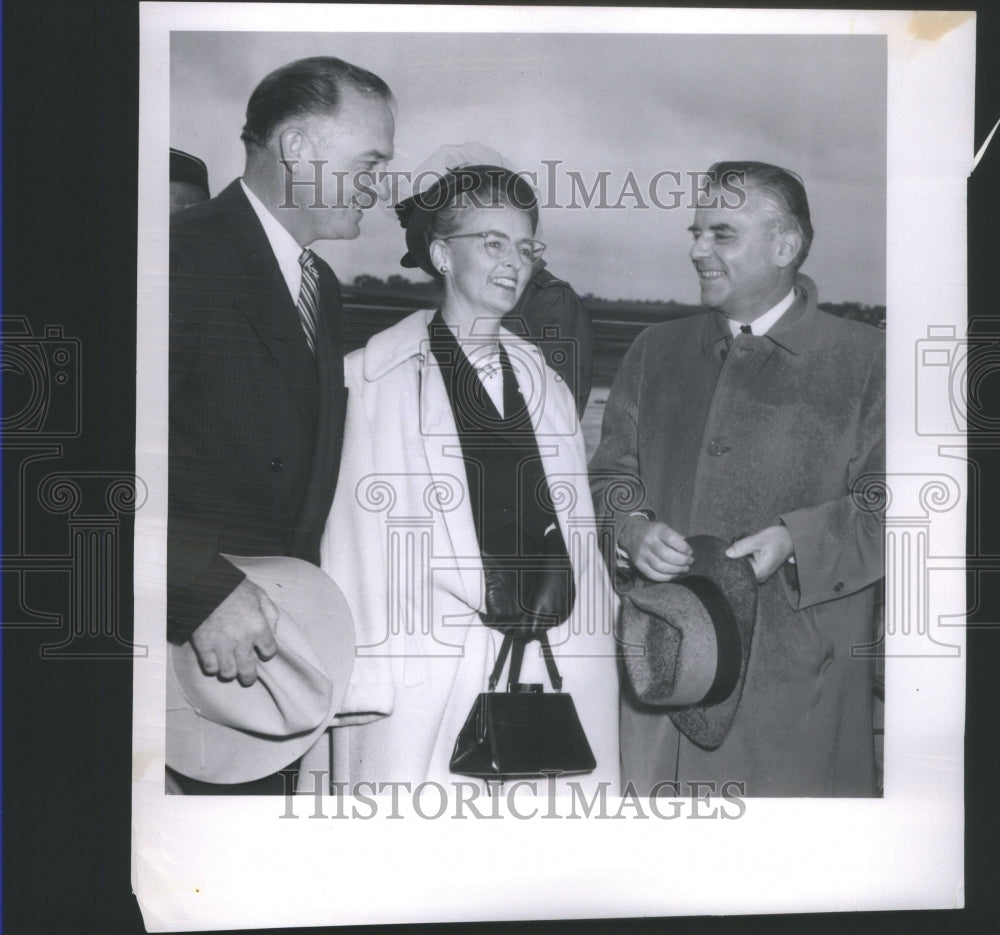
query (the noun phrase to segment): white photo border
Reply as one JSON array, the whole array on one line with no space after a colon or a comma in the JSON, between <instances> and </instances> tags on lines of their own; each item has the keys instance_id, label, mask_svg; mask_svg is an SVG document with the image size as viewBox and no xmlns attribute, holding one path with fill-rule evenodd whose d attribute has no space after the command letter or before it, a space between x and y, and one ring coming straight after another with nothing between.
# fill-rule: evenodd
<instances>
[{"instance_id":1,"label":"white photo border","mask_svg":"<svg viewBox=\"0 0 1000 935\"><path fill-rule=\"evenodd\" d=\"M968 499L964 428L926 352L960 354L966 332L966 180L973 163L974 14L849 11L776 11L142 3L140 15L140 133L136 472L148 489L148 499L135 518L135 642L149 651L134 661L133 788L133 884L149 931L412 922L956 908L963 906L965 510ZM532 820L425 820L404 803L402 821L383 810L371 818L312 818L312 802L296 804L297 819L282 819L287 803L269 797L226 798L165 796L163 788L167 446L167 154L169 146L169 31L504 32L859 34L885 35L888 51L887 281L890 505L887 521L885 795L872 800L746 800L739 820L696 820L688 801L678 820L639 819L627 808L623 820L545 820L545 802Z\"/></svg>"}]
</instances>

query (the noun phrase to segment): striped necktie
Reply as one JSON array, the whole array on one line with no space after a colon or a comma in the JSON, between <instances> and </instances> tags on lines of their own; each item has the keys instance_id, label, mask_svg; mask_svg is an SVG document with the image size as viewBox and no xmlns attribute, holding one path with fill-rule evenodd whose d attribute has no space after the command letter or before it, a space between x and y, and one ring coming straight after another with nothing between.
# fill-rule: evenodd
<instances>
[{"instance_id":1,"label":"striped necktie","mask_svg":"<svg viewBox=\"0 0 1000 935\"><path fill-rule=\"evenodd\" d=\"M297 308L306 339L310 349L314 356L316 352L316 327L319 303L318 272L315 262L315 256L312 251L305 248L299 258L299 262L302 269L302 276Z\"/></svg>"}]
</instances>

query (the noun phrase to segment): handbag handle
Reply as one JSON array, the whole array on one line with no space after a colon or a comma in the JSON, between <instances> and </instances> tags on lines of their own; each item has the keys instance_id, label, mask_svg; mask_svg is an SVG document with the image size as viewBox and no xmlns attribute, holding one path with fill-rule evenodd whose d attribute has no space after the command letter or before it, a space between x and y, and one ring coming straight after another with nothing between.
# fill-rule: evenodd
<instances>
[{"instance_id":1,"label":"handbag handle","mask_svg":"<svg viewBox=\"0 0 1000 935\"><path fill-rule=\"evenodd\" d=\"M528 641L514 637L509 631L505 636L494 667L489 679L489 691L494 693L509 654L513 651L506 689L510 691L511 686L519 682L525 647ZM547 633L543 632L537 638L541 645L542 654L552 685L556 692L561 692L563 680L558 670L549 642Z\"/></svg>"}]
</instances>

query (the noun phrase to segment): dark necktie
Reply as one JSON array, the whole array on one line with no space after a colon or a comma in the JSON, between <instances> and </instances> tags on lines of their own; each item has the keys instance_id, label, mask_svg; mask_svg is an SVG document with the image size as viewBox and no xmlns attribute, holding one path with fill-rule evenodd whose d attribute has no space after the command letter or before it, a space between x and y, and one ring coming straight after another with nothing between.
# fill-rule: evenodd
<instances>
[{"instance_id":1,"label":"dark necktie","mask_svg":"<svg viewBox=\"0 0 1000 935\"><path fill-rule=\"evenodd\" d=\"M752 327L748 324L740 324L740 332L743 334L752 334Z\"/></svg>"},{"instance_id":2,"label":"dark necktie","mask_svg":"<svg viewBox=\"0 0 1000 935\"><path fill-rule=\"evenodd\" d=\"M302 326L311 352L315 355L316 351L315 340L319 301L318 278L318 271L313 252L306 247L298 259L302 270L302 276L297 308Z\"/></svg>"}]
</instances>

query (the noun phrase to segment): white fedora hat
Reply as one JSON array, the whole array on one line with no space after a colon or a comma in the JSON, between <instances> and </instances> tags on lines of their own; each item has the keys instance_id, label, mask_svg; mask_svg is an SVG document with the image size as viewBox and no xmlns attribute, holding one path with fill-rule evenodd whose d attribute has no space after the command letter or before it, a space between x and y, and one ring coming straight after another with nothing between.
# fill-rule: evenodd
<instances>
[{"instance_id":1,"label":"white fedora hat","mask_svg":"<svg viewBox=\"0 0 1000 935\"><path fill-rule=\"evenodd\" d=\"M166 764L184 776L207 782L231 784L251 781L277 772L300 757L332 722L347 689L355 653L355 635L352 617L345 598L333 580L314 565L294 557L225 557L266 592L281 612L274 631L278 650L270 660L257 663L258 679L246 688L236 680L226 681L203 674L190 643L168 646L167 664Z\"/></svg>"}]
</instances>

